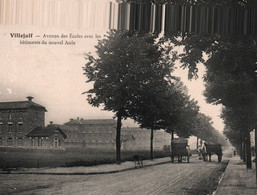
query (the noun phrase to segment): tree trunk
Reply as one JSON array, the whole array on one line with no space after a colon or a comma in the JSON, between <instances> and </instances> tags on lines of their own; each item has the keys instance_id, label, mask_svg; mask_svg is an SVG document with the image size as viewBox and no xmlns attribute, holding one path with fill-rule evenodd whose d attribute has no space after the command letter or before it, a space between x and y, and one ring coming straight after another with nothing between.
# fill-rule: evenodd
<instances>
[{"instance_id":1,"label":"tree trunk","mask_svg":"<svg viewBox=\"0 0 257 195\"><path fill-rule=\"evenodd\" d=\"M120 165L121 163L121 145L120 141L121 129L121 116L118 112L117 120L117 124L116 135L116 164Z\"/></svg>"},{"instance_id":2,"label":"tree trunk","mask_svg":"<svg viewBox=\"0 0 257 195\"><path fill-rule=\"evenodd\" d=\"M239 150L240 154L240 159L243 159L243 139L244 141L243 136L243 131L241 128L240 133L240 152Z\"/></svg>"},{"instance_id":3,"label":"tree trunk","mask_svg":"<svg viewBox=\"0 0 257 195\"><path fill-rule=\"evenodd\" d=\"M255 124L255 159L256 173L256 184L257 182L257 121Z\"/></svg>"},{"instance_id":4,"label":"tree trunk","mask_svg":"<svg viewBox=\"0 0 257 195\"><path fill-rule=\"evenodd\" d=\"M242 149L242 156L243 162L246 162L246 141L245 132L243 132L243 136Z\"/></svg>"},{"instance_id":5,"label":"tree trunk","mask_svg":"<svg viewBox=\"0 0 257 195\"><path fill-rule=\"evenodd\" d=\"M247 169L252 169L251 153L250 137L250 133L249 128L247 128L246 137L246 161Z\"/></svg>"},{"instance_id":6,"label":"tree trunk","mask_svg":"<svg viewBox=\"0 0 257 195\"><path fill-rule=\"evenodd\" d=\"M153 156L153 136L154 138L153 132L153 128L151 128L150 142L150 158L152 161L154 157Z\"/></svg>"},{"instance_id":7,"label":"tree trunk","mask_svg":"<svg viewBox=\"0 0 257 195\"><path fill-rule=\"evenodd\" d=\"M173 147L173 142L172 142L174 139L174 130L172 130L171 133L171 162L174 163L174 157L173 150L174 152Z\"/></svg>"},{"instance_id":8,"label":"tree trunk","mask_svg":"<svg viewBox=\"0 0 257 195\"><path fill-rule=\"evenodd\" d=\"M196 147L197 151L198 149L199 145L198 147L199 138L197 137Z\"/></svg>"}]
</instances>

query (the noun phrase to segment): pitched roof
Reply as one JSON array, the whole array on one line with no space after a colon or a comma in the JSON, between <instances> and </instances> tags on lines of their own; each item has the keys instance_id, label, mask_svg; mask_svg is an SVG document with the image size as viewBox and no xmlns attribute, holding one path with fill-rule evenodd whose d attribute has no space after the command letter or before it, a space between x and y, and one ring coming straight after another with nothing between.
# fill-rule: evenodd
<instances>
[{"instance_id":1,"label":"pitched roof","mask_svg":"<svg viewBox=\"0 0 257 195\"><path fill-rule=\"evenodd\" d=\"M67 125L81 125L86 124L91 125L106 124L106 125L109 124L116 124L116 120L112 119L92 119L88 120L82 119L76 120L72 119L68 122L64 124Z\"/></svg>"},{"instance_id":2,"label":"pitched roof","mask_svg":"<svg viewBox=\"0 0 257 195\"><path fill-rule=\"evenodd\" d=\"M188 143L188 140L185 138L175 138L171 141L174 143L180 143L183 144L181 143L186 144Z\"/></svg>"},{"instance_id":3,"label":"pitched roof","mask_svg":"<svg viewBox=\"0 0 257 195\"><path fill-rule=\"evenodd\" d=\"M37 127L31 131L27 134L27 137L48 137L52 134L56 132L56 131L63 135L64 138L67 138L66 134L58 127L52 126L48 126L46 127Z\"/></svg>"},{"instance_id":4,"label":"pitched roof","mask_svg":"<svg viewBox=\"0 0 257 195\"><path fill-rule=\"evenodd\" d=\"M122 131L125 132L133 132L131 131L142 132L149 131L149 129L137 127L122 127Z\"/></svg>"},{"instance_id":5,"label":"pitched roof","mask_svg":"<svg viewBox=\"0 0 257 195\"><path fill-rule=\"evenodd\" d=\"M50 124L46 127L53 126L56 128L60 127L59 128L63 131L65 132L70 131L79 131L77 126L72 126L64 125L54 124Z\"/></svg>"},{"instance_id":6,"label":"pitched roof","mask_svg":"<svg viewBox=\"0 0 257 195\"><path fill-rule=\"evenodd\" d=\"M7 110L22 109L26 109L30 108L35 107L42 109L45 111L47 111L45 107L36 103L35 103L31 101L16 101L14 102L0 102L0 110Z\"/></svg>"}]
</instances>

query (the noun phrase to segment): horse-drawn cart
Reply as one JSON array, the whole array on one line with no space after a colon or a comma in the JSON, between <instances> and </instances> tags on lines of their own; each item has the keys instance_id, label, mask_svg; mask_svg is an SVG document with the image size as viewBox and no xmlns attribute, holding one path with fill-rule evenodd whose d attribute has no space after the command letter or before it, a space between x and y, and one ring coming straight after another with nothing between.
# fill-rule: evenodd
<instances>
[{"instance_id":1,"label":"horse-drawn cart","mask_svg":"<svg viewBox=\"0 0 257 195\"><path fill-rule=\"evenodd\" d=\"M203 158L204 161L207 161L209 156L209 161L211 161L211 155L213 154L217 154L218 158L218 162L221 162L222 158L222 149L220 144L214 144L208 143L204 143L204 146L202 151L201 151Z\"/></svg>"},{"instance_id":2,"label":"horse-drawn cart","mask_svg":"<svg viewBox=\"0 0 257 195\"><path fill-rule=\"evenodd\" d=\"M175 138L177 139L172 140L171 145L171 160L173 164L174 162L174 157L176 157L178 158L178 162L182 162L183 158L185 158L189 164L189 161L190 153L187 139L179 138Z\"/></svg>"}]
</instances>

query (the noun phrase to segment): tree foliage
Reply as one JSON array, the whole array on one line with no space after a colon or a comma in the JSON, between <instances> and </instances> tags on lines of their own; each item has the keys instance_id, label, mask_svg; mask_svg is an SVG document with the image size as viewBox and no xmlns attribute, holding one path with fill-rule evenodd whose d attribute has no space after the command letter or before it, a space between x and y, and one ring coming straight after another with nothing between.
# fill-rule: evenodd
<instances>
[{"instance_id":1,"label":"tree foliage","mask_svg":"<svg viewBox=\"0 0 257 195\"><path fill-rule=\"evenodd\" d=\"M194 99L191 99L189 95L188 94L187 88L184 86L182 82L178 81L178 82L174 83L173 89L169 90L170 95L168 96L170 97L169 101L166 105L166 109L168 109L168 114L166 114L166 117L164 125L167 132L174 133L175 133L179 136L184 137L189 137L193 133L192 129L194 129L197 122L197 116L199 109L199 107Z\"/></svg>"},{"instance_id":2,"label":"tree foliage","mask_svg":"<svg viewBox=\"0 0 257 195\"><path fill-rule=\"evenodd\" d=\"M256 108L257 104L257 89L256 62L257 58L256 53L257 49L256 42L256 37L246 36L226 35L212 34L214 35L193 33L181 34L179 33L174 35L170 35L169 39L176 45L184 46L184 53L179 56L183 68L189 68L189 80L197 76L198 68L197 66L202 62L206 68L206 73L204 76L205 86L206 88L204 94L208 103L221 104L226 108L226 114L223 113L223 119L230 124L226 124L226 128L233 131L237 134L238 130L242 131L245 137L245 141L248 146L248 160L248 164L250 164L249 142L249 133L252 129L256 120L257 112ZM248 7L252 6L253 1L225 1L214 1L224 6L227 5ZM233 117L237 118L237 115L241 115L240 124L236 120L232 119ZM235 140L230 132L226 134ZM204 52L207 56L207 61L204 57Z\"/></svg>"},{"instance_id":3,"label":"tree foliage","mask_svg":"<svg viewBox=\"0 0 257 195\"><path fill-rule=\"evenodd\" d=\"M105 39L99 41L98 45L96 46L98 59L90 54L86 54L86 58L88 61L84 68L85 74L88 78L87 82L94 82L94 87L88 91L88 102L94 106L104 105L104 110L114 111L115 113L120 112L123 118L129 117L129 109L131 105L131 100L135 99L142 89L146 84L153 83L157 80L161 80L165 77L169 78L172 65L172 61L170 61L160 58L165 56L165 52L163 48L159 48L157 44L154 43L156 37L152 35L147 35L133 34L127 31L122 32L118 31L111 31Z\"/></svg>"},{"instance_id":4,"label":"tree foliage","mask_svg":"<svg viewBox=\"0 0 257 195\"><path fill-rule=\"evenodd\" d=\"M193 130L194 133L193 134L199 138L208 142L217 144L218 143L224 146L227 145L227 142L224 136L212 126L213 124L211 118L201 113L199 113L197 117L197 121L198 121L196 126Z\"/></svg>"},{"instance_id":5,"label":"tree foliage","mask_svg":"<svg viewBox=\"0 0 257 195\"><path fill-rule=\"evenodd\" d=\"M167 128L167 131L176 131L176 133L185 136L192 134L192 129L197 129L195 122L196 120L189 120L195 117L198 110L196 102L190 99L188 95L181 93L180 87L176 86L170 81L175 78L170 77L173 67L173 61L170 57L170 49L160 46L161 41L156 44L156 35L142 34L134 32L122 31L111 31L107 36L107 38L100 41L96 47L98 59L89 54L85 55L88 62L84 68L85 74L88 78L88 82L94 82L94 87L88 91L88 102L94 106L103 105L104 109L114 112L116 117L122 119L131 117L140 123L142 127L156 129L161 128ZM256 67L256 38L243 36L221 36L217 34L211 35L207 34L187 33L174 32L173 34L166 34L166 40L168 40L177 46L184 46L184 53L178 55L173 51L173 59L179 58L182 64L182 68L189 68L188 79L197 78L198 66L201 62L205 65L207 70L204 78L206 89L204 94L208 103L221 104L228 110L233 110L234 114L230 112L223 113L223 117L227 123L226 128L235 131L241 128L234 119L229 119L239 114L247 120L242 120L246 128L252 125L256 119L257 94ZM248 0L231 0L227 1L221 0L189 0L180 1L158 0L122 0L117 2L134 3L168 3L197 5L240 6L249 7L253 5L254 1ZM204 121L207 117L198 116L198 130L203 127ZM207 122L208 127L206 131L212 131ZM204 57L204 52L208 57L207 61Z\"/></svg>"},{"instance_id":6,"label":"tree foliage","mask_svg":"<svg viewBox=\"0 0 257 195\"><path fill-rule=\"evenodd\" d=\"M203 6L207 5L224 6L242 6L249 7L257 5L255 4L255 0L116 0L117 3L139 3L143 4L149 3L158 4L162 4L169 3L174 4L193 5L199 5Z\"/></svg>"},{"instance_id":7,"label":"tree foliage","mask_svg":"<svg viewBox=\"0 0 257 195\"><path fill-rule=\"evenodd\" d=\"M93 82L93 88L87 91L88 97L88 102L92 105L98 107L102 105L104 110L113 111L118 120L117 123L116 148L116 158L118 165L120 162L120 138L121 120L130 117L136 119L135 116L139 116L144 114L147 120L152 120L156 125L158 120L158 119L153 120L152 116L158 116L158 101L159 91L174 79L170 74L173 70L173 61L170 57L170 53L171 47L167 47L162 44L162 40L156 41L157 36L150 34L142 34L135 32L111 30L108 34L105 39L100 40L96 48L97 58L90 54L86 54L87 63L84 68L84 73L88 78L87 82ZM151 114L149 115L145 115L146 112Z\"/></svg>"},{"instance_id":8,"label":"tree foliage","mask_svg":"<svg viewBox=\"0 0 257 195\"><path fill-rule=\"evenodd\" d=\"M254 40L247 37L231 37L227 38L215 36L212 37L208 36L203 36L193 35L185 38L183 42L185 45L185 53L179 56L184 67L189 67L191 79L195 73L196 75L198 62L203 62L206 68L206 73L204 76L205 86L205 90L204 94L208 103L221 104L227 108L237 113L232 116L240 115L245 119L241 121L247 125L253 126L256 116L257 95L256 64L257 57L256 56L256 46ZM203 52L207 52L208 58L205 62L203 58ZM222 117L224 118L229 117L229 113ZM236 125L236 120L234 122Z\"/></svg>"}]
</instances>

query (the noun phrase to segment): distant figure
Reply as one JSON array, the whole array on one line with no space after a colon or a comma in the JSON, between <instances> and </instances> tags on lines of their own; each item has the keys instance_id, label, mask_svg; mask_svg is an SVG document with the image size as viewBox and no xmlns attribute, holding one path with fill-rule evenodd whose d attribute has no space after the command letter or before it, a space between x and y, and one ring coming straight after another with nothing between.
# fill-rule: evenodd
<instances>
[{"instance_id":1,"label":"distant figure","mask_svg":"<svg viewBox=\"0 0 257 195\"><path fill-rule=\"evenodd\" d=\"M236 156L236 150L234 150L234 156Z\"/></svg>"}]
</instances>

